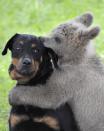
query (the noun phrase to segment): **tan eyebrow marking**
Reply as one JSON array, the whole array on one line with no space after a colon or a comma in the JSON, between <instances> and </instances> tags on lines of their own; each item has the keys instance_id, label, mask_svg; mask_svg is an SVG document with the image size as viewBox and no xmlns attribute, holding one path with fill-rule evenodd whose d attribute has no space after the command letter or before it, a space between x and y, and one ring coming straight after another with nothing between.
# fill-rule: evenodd
<instances>
[{"instance_id":1,"label":"tan eyebrow marking","mask_svg":"<svg viewBox=\"0 0 104 131\"><path fill-rule=\"evenodd\" d=\"M22 46L24 43L23 41L22 41L23 40L19 41Z\"/></svg>"},{"instance_id":2,"label":"tan eyebrow marking","mask_svg":"<svg viewBox=\"0 0 104 131\"><path fill-rule=\"evenodd\" d=\"M32 48L36 47L36 44L32 44Z\"/></svg>"}]
</instances>

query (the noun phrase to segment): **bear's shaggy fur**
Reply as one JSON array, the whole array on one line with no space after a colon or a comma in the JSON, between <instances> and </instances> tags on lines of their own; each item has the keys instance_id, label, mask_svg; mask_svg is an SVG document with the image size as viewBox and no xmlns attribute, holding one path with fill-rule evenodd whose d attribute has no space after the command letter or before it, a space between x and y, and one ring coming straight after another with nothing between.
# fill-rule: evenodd
<instances>
[{"instance_id":1,"label":"bear's shaggy fur","mask_svg":"<svg viewBox=\"0 0 104 131\"><path fill-rule=\"evenodd\" d=\"M55 108L61 105L66 102L68 102L72 108L73 111L75 115L75 117L82 131L103 131L104 129L104 90L103 85L104 87L104 67L99 58L97 58L95 52L92 47L93 43L89 42L93 39L98 35L99 31L99 27L97 27L87 28L91 25L92 21L92 15L88 13L78 17L71 21L60 25L53 30L49 38L44 38L44 43L48 46L52 47L56 52L59 56L59 62L60 70L55 70L50 78L45 85L39 85L35 87L28 87L22 86L18 88L18 86L16 87L11 91L9 96L11 105L12 104L18 104L16 105L24 104L28 104L45 108Z\"/></svg>"}]
</instances>

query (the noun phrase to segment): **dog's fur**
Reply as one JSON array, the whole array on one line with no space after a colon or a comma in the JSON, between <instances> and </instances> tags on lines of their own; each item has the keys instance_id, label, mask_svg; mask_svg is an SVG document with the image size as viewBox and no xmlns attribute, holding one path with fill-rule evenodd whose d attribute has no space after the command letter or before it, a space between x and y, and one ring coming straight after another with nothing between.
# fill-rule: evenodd
<instances>
[{"instance_id":1,"label":"dog's fur","mask_svg":"<svg viewBox=\"0 0 104 131\"><path fill-rule=\"evenodd\" d=\"M94 50L92 52L92 44L94 43L90 43L90 40L94 39L98 34L99 33L99 29L98 27L88 28L92 22L92 17L90 14L84 15L68 23L63 24L59 26L54 30L53 31L50 37L45 39L45 43L51 46L53 46L53 48L58 54L60 58L59 63L60 61L60 65L61 71L58 70L54 71L54 72L44 87L40 85L39 85L34 89L33 87L25 88L24 86L19 90L18 91L18 86L13 89L10 94L10 103L12 104L16 102L18 105L22 103L25 104L32 104L41 107L55 108L58 107L65 102L68 101L71 106L80 127L82 131L103 131L104 129L104 90L103 88L104 84L104 67L99 58L97 58L95 53ZM28 98L26 97L28 94ZM33 96L32 100L31 96Z\"/></svg>"},{"instance_id":2,"label":"dog's fur","mask_svg":"<svg viewBox=\"0 0 104 131\"><path fill-rule=\"evenodd\" d=\"M17 86L24 85L27 89L28 87L29 86L34 86L34 89L37 84L39 84L44 85L52 74L54 68L58 68L57 61L58 61L58 57L54 51L50 48L44 46L40 38L31 35L21 34L16 34L8 41L2 53L4 55L6 54L8 49L10 49L12 54L12 60L11 64L9 68L9 73L11 77L13 80L17 80ZM12 107L9 120L9 125L10 131L29 131L27 130L33 131L37 130L38 131L44 131L42 130L49 131L75 131L73 130L78 131L74 116L70 107L66 104L54 110L50 108L51 109L42 108L44 109L35 106L30 103L31 104L22 104L18 105L15 103ZM30 91L31 93L31 88Z\"/></svg>"}]
</instances>

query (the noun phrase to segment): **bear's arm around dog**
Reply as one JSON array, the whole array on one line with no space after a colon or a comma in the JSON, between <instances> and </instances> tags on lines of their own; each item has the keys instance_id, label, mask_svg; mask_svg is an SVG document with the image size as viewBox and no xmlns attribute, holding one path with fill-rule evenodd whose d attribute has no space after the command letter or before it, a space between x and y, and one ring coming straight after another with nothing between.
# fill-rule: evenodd
<instances>
[{"instance_id":1,"label":"bear's arm around dog","mask_svg":"<svg viewBox=\"0 0 104 131\"><path fill-rule=\"evenodd\" d=\"M12 89L9 95L9 101L11 105L22 105L20 104L27 105L32 105L41 107L46 108L55 108L69 100L70 100L71 96L72 98L73 93L73 89L71 89L72 85L70 86L69 84L71 80L71 83L75 83L75 81L74 79L76 74L75 73L75 69L70 69L70 74L65 71L66 69L61 71L55 70L50 78L47 82L47 83L43 85L29 86L17 86ZM68 67L63 67L66 68ZM68 82L68 86L67 84ZM69 70L69 67L68 68Z\"/></svg>"}]
</instances>

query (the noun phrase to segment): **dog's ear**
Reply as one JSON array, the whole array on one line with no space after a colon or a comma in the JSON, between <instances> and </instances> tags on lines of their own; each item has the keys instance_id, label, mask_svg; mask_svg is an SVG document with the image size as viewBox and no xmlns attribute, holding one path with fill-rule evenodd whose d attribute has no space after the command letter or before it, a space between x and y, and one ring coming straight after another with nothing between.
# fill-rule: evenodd
<instances>
[{"instance_id":1,"label":"dog's ear","mask_svg":"<svg viewBox=\"0 0 104 131\"><path fill-rule=\"evenodd\" d=\"M12 51L12 46L14 41L17 37L19 34L16 34L10 38L6 44L3 51L2 50L2 55L6 55L9 48L10 51L11 49Z\"/></svg>"},{"instance_id":2,"label":"dog's ear","mask_svg":"<svg viewBox=\"0 0 104 131\"><path fill-rule=\"evenodd\" d=\"M50 57L55 68L58 68L58 63L57 65L58 60L58 56L51 48L47 47L46 46L46 50L49 56Z\"/></svg>"}]
</instances>

